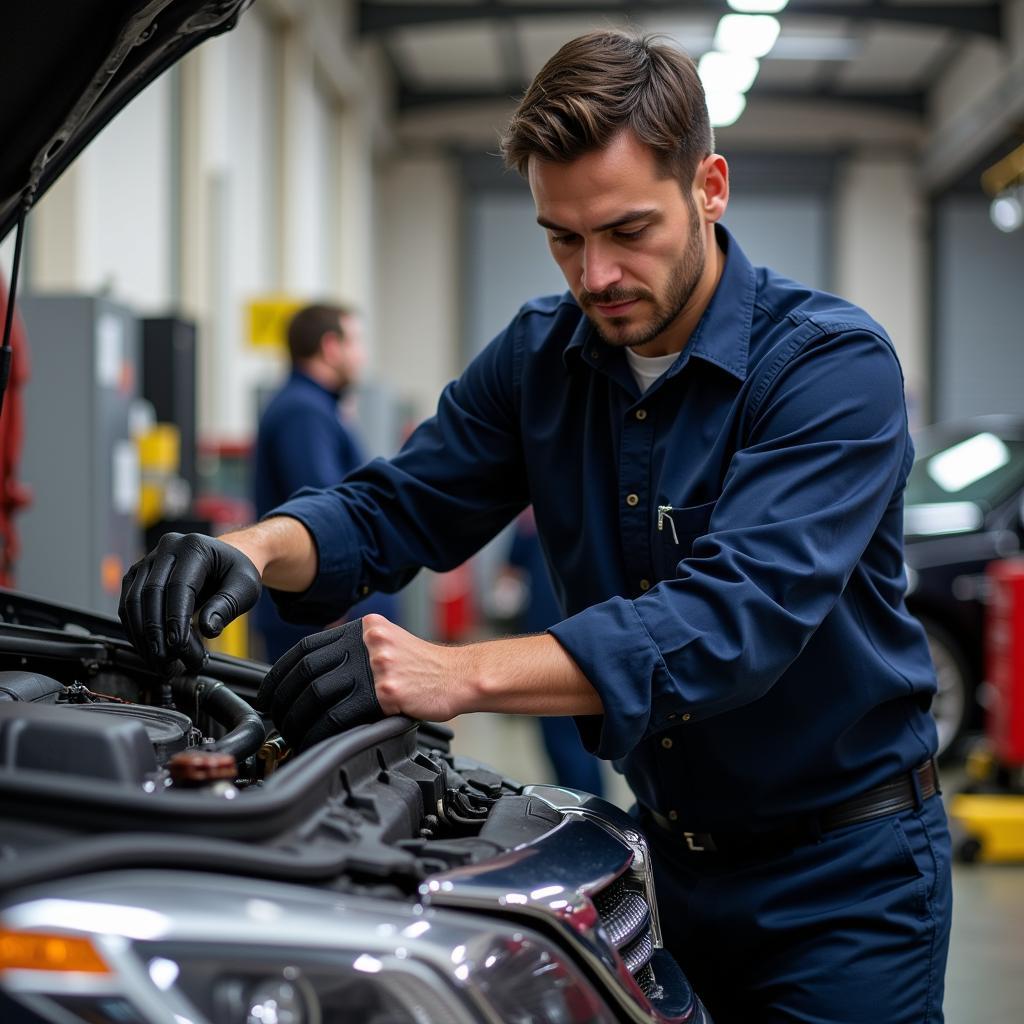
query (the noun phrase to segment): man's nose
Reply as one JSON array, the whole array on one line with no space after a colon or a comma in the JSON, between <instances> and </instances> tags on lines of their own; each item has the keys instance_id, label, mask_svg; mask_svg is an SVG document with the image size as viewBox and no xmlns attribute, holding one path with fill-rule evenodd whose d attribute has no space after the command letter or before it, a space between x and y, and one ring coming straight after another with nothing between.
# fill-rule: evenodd
<instances>
[{"instance_id":1,"label":"man's nose","mask_svg":"<svg viewBox=\"0 0 1024 1024\"><path fill-rule=\"evenodd\" d=\"M619 283L622 277L621 267L610 251L605 247L591 243L587 245L584 253L581 283L588 292L597 294Z\"/></svg>"}]
</instances>

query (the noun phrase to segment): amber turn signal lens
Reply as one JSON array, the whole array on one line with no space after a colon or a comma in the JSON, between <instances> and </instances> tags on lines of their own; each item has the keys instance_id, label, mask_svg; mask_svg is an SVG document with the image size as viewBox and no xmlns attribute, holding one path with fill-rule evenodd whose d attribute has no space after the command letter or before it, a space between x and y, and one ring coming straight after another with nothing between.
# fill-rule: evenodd
<instances>
[{"instance_id":1,"label":"amber turn signal lens","mask_svg":"<svg viewBox=\"0 0 1024 1024\"><path fill-rule=\"evenodd\" d=\"M19 932L0 929L0 970L31 970L109 974L110 970L89 939L31 932Z\"/></svg>"}]
</instances>

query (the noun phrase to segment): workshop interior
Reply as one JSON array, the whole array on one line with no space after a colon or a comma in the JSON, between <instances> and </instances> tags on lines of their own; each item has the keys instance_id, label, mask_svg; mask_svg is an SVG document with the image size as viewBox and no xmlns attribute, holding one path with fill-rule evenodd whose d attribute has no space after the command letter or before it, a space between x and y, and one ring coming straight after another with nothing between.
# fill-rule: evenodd
<instances>
[{"instance_id":1,"label":"workshop interior","mask_svg":"<svg viewBox=\"0 0 1024 1024\"><path fill-rule=\"evenodd\" d=\"M662 944L653 878L627 784L608 761L589 765L598 799L566 785L557 745L578 742L521 715L471 714L442 725L390 718L296 756L251 706L271 659L252 611L211 640L203 674L159 678L133 650L117 620L123 575L167 533L224 534L257 518L253 481L259 420L289 373L288 324L309 303L335 303L359 316L366 361L341 398L365 458L394 456L446 387L532 297L565 292L525 180L502 164L497 137L532 79L562 43L591 29L617 27L664 35L696 60L732 189L724 222L752 262L858 304L887 329L899 358L916 455L904 496L905 603L924 628L937 675L938 766L953 837L954 913L944 1001L948 1024L1006 1024L1024 1019L1024 313L1024 0L713 0L529 0L152 0L148 3L20 4L4 15L2 136L15 155L0 158L0 302L6 341L0 373L0 1024L339 1024L343 1021L712 1021ZM512 524L452 572L420 571L393 599L395 619L417 636L451 645L532 631L528 610L548 585L541 562L512 555L527 520Z\"/></svg>"}]
</instances>

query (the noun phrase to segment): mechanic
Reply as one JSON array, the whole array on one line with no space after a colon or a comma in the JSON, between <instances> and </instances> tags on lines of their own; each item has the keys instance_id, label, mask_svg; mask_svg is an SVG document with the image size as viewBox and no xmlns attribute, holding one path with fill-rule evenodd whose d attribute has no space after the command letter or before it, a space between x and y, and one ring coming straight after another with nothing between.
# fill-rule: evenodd
<instances>
[{"instance_id":1,"label":"mechanic","mask_svg":"<svg viewBox=\"0 0 1024 1024\"><path fill-rule=\"evenodd\" d=\"M530 502L567 618L544 634L449 647L423 641L377 615L309 638L272 667L259 696L285 737L298 748L381 714L440 720L474 710L574 716L588 746L626 773L651 842L666 942L719 1023L940 1021L951 906L948 834L932 761L937 736L927 709L936 686L924 635L903 605L902 492L912 458L900 368L886 332L859 308L751 265L721 222L729 196L728 167L714 147L701 85L690 59L655 40L604 30L569 42L539 72L504 133L503 154L529 180L538 216L571 294L531 302L441 395L437 410L392 461L375 460L333 489L297 495L261 523L216 541L196 535L166 539L125 577L121 614L132 639L157 664L202 654L190 616L207 637L255 601L261 577L289 617L331 614L375 589L394 590L424 565L441 572L463 562Z\"/></svg>"},{"instance_id":2,"label":"mechanic","mask_svg":"<svg viewBox=\"0 0 1024 1024\"><path fill-rule=\"evenodd\" d=\"M257 515L262 517L304 486L329 487L367 460L353 424L342 417L339 404L358 382L367 360L362 320L354 310L332 303L316 303L298 310L289 321L286 334L291 367L289 378L268 403L259 421L253 464L253 496ZM314 625L301 626L283 621L267 591L258 600L254 618L263 640L267 661L276 661L302 638L340 618L335 612L321 619ZM375 594L348 611L349 619L373 612L398 621L398 603L392 595Z\"/></svg>"}]
</instances>

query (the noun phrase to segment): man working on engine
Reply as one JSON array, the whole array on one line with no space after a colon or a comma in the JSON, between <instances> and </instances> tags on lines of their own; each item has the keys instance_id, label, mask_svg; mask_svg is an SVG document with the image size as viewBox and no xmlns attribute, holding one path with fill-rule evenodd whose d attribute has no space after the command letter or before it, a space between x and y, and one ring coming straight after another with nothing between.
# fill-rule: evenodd
<instances>
[{"instance_id":1,"label":"man working on engine","mask_svg":"<svg viewBox=\"0 0 1024 1024\"><path fill-rule=\"evenodd\" d=\"M544 634L454 647L431 645L377 616L309 638L274 666L259 696L283 734L297 748L385 713L440 720L475 710L574 716L588 746L626 772L652 845L666 941L720 1024L794 1021L939 1022L950 913L948 834L930 760L937 740L927 708L935 685L923 633L903 607L902 490L912 458L899 367L884 330L857 308L751 265L721 223L729 196L727 162L715 153L702 91L692 61L670 47L616 32L598 32L570 42L538 74L502 139L507 162L527 175L541 225L572 294L531 302L442 395L437 410L393 460L372 462L334 489L296 496L260 524L216 541L195 535L167 539L125 577L121 615L134 641L156 663L198 656L191 614L207 637L255 601L262 577L287 615L336 614L373 589L395 589L423 566L446 570L475 552L530 501L567 619Z\"/></svg>"}]
</instances>

